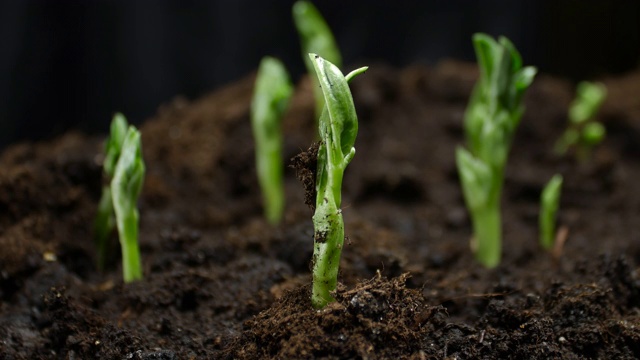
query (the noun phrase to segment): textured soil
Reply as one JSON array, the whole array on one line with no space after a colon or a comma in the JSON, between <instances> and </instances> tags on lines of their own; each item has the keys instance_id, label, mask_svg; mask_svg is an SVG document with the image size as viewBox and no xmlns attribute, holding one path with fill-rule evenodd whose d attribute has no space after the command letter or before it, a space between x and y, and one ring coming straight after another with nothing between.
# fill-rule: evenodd
<instances>
[{"instance_id":1,"label":"textured soil","mask_svg":"<svg viewBox=\"0 0 640 360\"><path fill-rule=\"evenodd\" d=\"M284 223L274 228L263 220L253 160L254 151L248 118L253 76L192 102L179 98L164 106L141 127L147 173L140 203L141 222L140 239L145 278L139 282L123 285L117 257L104 273L96 272L91 227L101 188L102 139L71 133L48 143L18 144L3 152L0 163L0 359L309 359L534 359L640 359L640 125L640 73L604 80L611 93L600 115L609 135L586 162L554 157L551 150L566 123L566 112L573 95L572 85L562 80L540 75L526 96L527 108L509 159L503 201L504 245L502 265L490 271L476 264L469 250L470 224L462 199L454 162L454 148L462 142L462 119L465 105L477 74L473 65L447 61L433 68L415 67L398 70L375 64L352 84L360 125L356 155L344 176L343 209L348 239L343 254L337 301L319 312L310 307L311 212L304 203L304 190L292 168L286 171L287 208ZM565 177L558 223L566 230L563 246L550 255L537 244L537 218L540 189L555 172ZM284 123L287 160L309 147L314 140L313 102L308 82L301 81Z\"/></svg>"}]
</instances>

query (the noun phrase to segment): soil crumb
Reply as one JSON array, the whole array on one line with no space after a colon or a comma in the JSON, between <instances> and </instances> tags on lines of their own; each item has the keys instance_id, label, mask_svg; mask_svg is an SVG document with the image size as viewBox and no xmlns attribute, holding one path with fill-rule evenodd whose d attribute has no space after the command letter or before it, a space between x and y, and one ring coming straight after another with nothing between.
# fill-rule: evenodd
<instances>
[{"instance_id":1,"label":"soil crumb","mask_svg":"<svg viewBox=\"0 0 640 360\"><path fill-rule=\"evenodd\" d=\"M315 210L316 188L316 183L315 183L317 168L317 163L318 151L320 146L320 142L314 142L307 150L300 153L292 158L289 167L295 169L297 179L303 184L305 192L304 202L312 211Z\"/></svg>"}]
</instances>

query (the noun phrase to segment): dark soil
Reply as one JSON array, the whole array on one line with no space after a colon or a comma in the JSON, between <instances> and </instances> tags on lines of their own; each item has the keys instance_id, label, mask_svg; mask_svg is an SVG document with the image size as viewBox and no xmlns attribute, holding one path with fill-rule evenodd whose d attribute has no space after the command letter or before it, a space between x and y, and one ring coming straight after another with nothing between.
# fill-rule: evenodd
<instances>
[{"instance_id":1,"label":"dark soil","mask_svg":"<svg viewBox=\"0 0 640 360\"><path fill-rule=\"evenodd\" d=\"M370 71L352 84L360 125L356 154L345 175L343 210L348 238L343 254L337 301L320 312L310 308L311 212L304 202L304 190L291 168L287 170L287 211L282 225L272 228L261 217L260 195L255 177L249 115L253 76L193 102L177 98L141 127L147 175L140 204L142 253L145 280L123 285L117 257L105 273L96 272L91 227L101 187L101 139L71 133L48 143L15 145L4 152L0 164L0 359L282 359L305 358L354 359L631 359L640 358L640 118L640 73L605 80L611 94L600 115L609 134L587 163L552 156L551 149L566 123L566 111L573 95L570 83L540 75L526 96L527 109L509 160L503 199L504 242L503 263L491 271L478 266L469 250L470 225L461 195L454 162L454 147L462 142L462 119L466 102L477 75L473 65L447 62L434 68L412 67L401 71L370 63ZM541 250L537 242L537 217L540 189L555 172L565 177L559 221L568 231L565 243L553 256ZM285 122L287 160L314 142L312 99L308 83L301 82Z\"/></svg>"}]
</instances>

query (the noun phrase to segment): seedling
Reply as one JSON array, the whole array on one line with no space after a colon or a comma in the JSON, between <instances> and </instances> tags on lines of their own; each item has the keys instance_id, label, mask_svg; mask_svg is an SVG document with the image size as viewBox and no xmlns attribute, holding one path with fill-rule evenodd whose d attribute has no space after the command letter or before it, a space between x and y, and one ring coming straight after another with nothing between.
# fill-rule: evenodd
<instances>
[{"instance_id":1,"label":"seedling","mask_svg":"<svg viewBox=\"0 0 640 360\"><path fill-rule=\"evenodd\" d=\"M316 308L322 308L334 299L330 294L336 287L340 258L344 240L344 225L341 210L341 188L345 169L355 154L354 144L357 135L358 123L352 96L347 82L357 75L366 71L367 67L360 68L350 73L345 77L335 65L316 54L310 53L309 57L314 66L326 105L319 120L319 130L321 142L318 152L316 182L316 199L315 212L313 216L314 237L312 304Z\"/></svg>"},{"instance_id":2,"label":"seedling","mask_svg":"<svg viewBox=\"0 0 640 360\"><path fill-rule=\"evenodd\" d=\"M581 160L586 160L589 156L591 149L602 141L606 134L606 130L602 124L593 119L607 96L607 89L602 83L582 82L577 85L576 97L570 107L569 112L569 126L560 138L556 143L554 150L557 155L564 155L571 148L575 148L577 156Z\"/></svg>"},{"instance_id":3,"label":"seedling","mask_svg":"<svg viewBox=\"0 0 640 360\"><path fill-rule=\"evenodd\" d=\"M534 78L537 70L533 67L523 67L521 56L510 41L503 36L497 41L485 34L478 33L473 36L473 42L480 69L480 77L474 89L465 114L464 126L468 150L460 146L456 149L456 159L465 201L471 215L474 233L471 243L471 247L478 261L491 269L499 264L501 255L501 226L500 203L505 165L514 134L524 111L522 97Z\"/></svg>"},{"instance_id":4,"label":"seedling","mask_svg":"<svg viewBox=\"0 0 640 360\"><path fill-rule=\"evenodd\" d=\"M541 245L545 250L549 251L554 247L556 217L559 205L560 196L563 179L561 175L557 174L548 182L541 194L541 206L539 218L539 223L540 241Z\"/></svg>"},{"instance_id":5,"label":"seedling","mask_svg":"<svg viewBox=\"0 0 640 360\"><path fill-rule=\"evenodd\" d=\"M338 67L342 67L342 60L340 52L336 42L329 27L318 10L311 2L305 1L297 1L292 8L293 18L301 41L302 55L304 61L309 75L313 82L314 96L316 104L316 118L320 118L322 112L324 107L324 96L315 75L314 65L307 55L315 52Z\"/></svg>"},{"instance_id":6,"label":"seedling","mask_svg":"<svg viewBox=\"0 0 640 360\"><path fill-rule=\"evenodd\" d=\"M138 213L136 204L142 185L145 169L141 153L140 133L132 126L128 125L125 117L118 112L113 118L110 129L110 135L105 144L105 157L103 165L103 173L108 185L103 186L102 192L94 225L94 233L98 254L98 268L102 270L105 265L108 255L108 242L111 231L117 224L123 260L123 275L125 283L140 279L142 275L138 245Z\"/></svg>"},{"instance_id":7,"label":"seedling","mask_svg":"<svg viewBox=\"0 0 640 360\"><path fill-rule=\"evenodd\" d=\"M270 223L276 224L281 220L284 204L282 145L281 121L293 91L293 88L286 70L282 63L277 59L269 57L264 57L261 62L256 81L251 110L252 129L256 146L255 152L258 178L262 191L265 216Z\"/></svg>"},{"instance_id":8,"label":"seedling","mask_svg":"<svg viewBox=\"0 0 640 360\"><path fill-rule=\"evenodd\" d=\"M97 251L97 265L99 270L104 270L106 260L109 256L108 251L109 250L108 243L109 237L115 225L115 218L110 185L105 185L102 189L102 194L99 203L96 218L94 224L94 234ZM103 164L103 176L109 184L113 177L116 166L127 131L128 125L125 117L121 113L115 114L110 127L110 135L105 144L105 158Z\"/></svg>"},{"instance_id":9,"label":"seedling","mask_svg":"<svg viewBox=\"0 0 640 360\"><path fill-rule=\"evenodd\" d=\"M122 254L123 277L125 282L131 282L142 278L142 272L138 242L138 224L139 216L137 208L137 200L141 191L144 178L145 170L141 149L140 133L133 126L129 126L115 170L111 185L112 198Z\"/></svg>"}]
</instances>

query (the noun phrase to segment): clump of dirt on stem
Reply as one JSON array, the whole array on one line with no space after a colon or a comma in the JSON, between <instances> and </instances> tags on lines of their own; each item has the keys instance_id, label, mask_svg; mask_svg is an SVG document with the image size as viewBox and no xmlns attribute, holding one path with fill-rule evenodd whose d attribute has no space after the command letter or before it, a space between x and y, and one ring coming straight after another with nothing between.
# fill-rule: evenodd
<instances>
[{"instance_id":1,"label":"clump of dirt on stem","mask_svg":"<svg viewBox=\"0 0 640 360\"><path fill-rule=\"evenodd\" d=\"M292 158L290 167L295 169L297 179L303 184L304 190L304 202L311 210L315 210L316 190L316 184L317 160L320 143L313 143L307 150L300 153Z\"/></svg>"}]
</instances>

